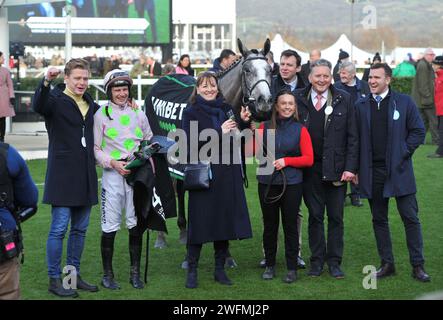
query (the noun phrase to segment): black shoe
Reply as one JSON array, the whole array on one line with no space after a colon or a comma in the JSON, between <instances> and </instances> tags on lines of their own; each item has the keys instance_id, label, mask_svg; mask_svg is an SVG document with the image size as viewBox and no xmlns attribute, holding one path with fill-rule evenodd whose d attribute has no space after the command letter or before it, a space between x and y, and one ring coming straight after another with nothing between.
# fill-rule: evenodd
<instances>
[{"instance_id":1,"label":"black shoe","mask_svg":"<svg viewBox=\"0 0 443 320\"><path fill-rule=\"evenodd\" d=\"M266 259L262 259L259 263L259 267L262 268L266 268Z\"/></svg>"},{"instance_id":2,"label":"black shoe","mask_svg":"<svg viewBox=\"0 0 443 320\"><path fill-rule=\"evenodd\" d=\"M288 272L285 277L284 279L283 277L283 282L287 283L291 283L295 282L297 278L297 274L296 270L288 270Z\"/></svg>"},{"instance_id":3,"label":"black shoe","mask_svg":"<svg viewBox=\"0 0 443 320\"><path fill-rule=\"evenodd\" d=\"M224 269L216 269L214 273L214 280L224 285L232 285L232 281L228 278Z\"/></svg>"},{"instance_id":4,"label":"black shoe","mask_svg":"<svg viewBox=\"0 0 443 320\"><path fill-rule=\"evenodd\" d=\"M383 278L394 275L395 273L395 268L394 264L390 263L385 263L381 265L381 267L377 270L376 274L376 278L378 279Z\"/></svg>"},{"instance_id":5,"label":"black shoe","mask_svg":"<svg viewBox=\"0 0 443 320\"><path fill-rule=\"evenodd\" d=\"M362 207L363 205L362 200L361 202L360 196L356 194L352 194L350 197L351 201L351 205L357 207Z\"/></svg>"},{"instance_id":6,"label":"black shoe","mask_svg":"<svg viewBox=\"0 0 443 320\"><path fill-rule=\"evenodd\" d=\"M197 269L191 270L188 269L188 271L185 286L186 288L193 289L198 287L197 274Z\"/></svg>"},{"instance_id":7,"label":"black shoe","mask_svg":"<svg viewBox=\"0 0 443 320\"><path fill-rule=\"evenodd\" d=\"M90 284L85 281L79 276L77 276L77 289L78 289L90 292L95 292L99 291L99 290L98 286Z\"/></svg>"},{"instance_id":8,"label":"black shoe","mask_svg":"<svg viewBox=\"0 0 443 320\"><path fill-rule=\"evenodd\" d=\"M276 275L275 268L274 266L269 266L271 267L266 267L266 268L263 274L262 275L262 279L265 280L272 280L275 276Z\"/></svg>"},{"instance_id":9,"label":"black shoe","mask_svg":"<svg viewBox=\"0 0 443 320\"><path fill-rule=\"evenodd\" d=\"M434 154L430 154L426 157L431 158L443 158L443 155L442 155L435 153Z\"/></svg>"},{"instance_id":10,"label":"black shoe","mask_svg":"<svg viewBox=\"0 0 443 320\"><path fill-rule=\"evenodd\" d=\"M307 274L308 276L312 277L316 277L320 276L323 271L323 267L322 267L318 265L312 265L310 269Z\"/></svg>"},{"instance_id":11,"label":"black shoe","mask_svg":"<svg viewBox=\"0 0 443 320\"><path fill-rule=\"evenodd\" d=\"M305 269L306 267L306 265L304 261L301 256L298 256L297 259L297 265L298 269Z\"/></svg>"},{"instance_id":12,"label":"black shoe","mask_svg":"<svg viewBox=\"0 0 443 320\"><path fill-rule=\"evenodd\" d=\"M413 268L412 273L412 277L422 282L430 282L431 280L430 276L426 273L423 267L424 266L417 266Z\"/></svg>"},{"instance_id":13,"label":"black shoe","mask_svg":"<svg viewBox=\"0 0 443 320\"><path fill-rule=\"evenodd\" d=\"M105 273L105 275L103 277L101 282L102 286L108 289L113 290L117 290L121 288L118 283L114 280L114 277L112 273Z\"/></svg>"},{"instance_id":14,"label":"black shoe","mask_svg":"<svg viewBox=\"0 0 443 320\"><path fill-rule=\"evenodd\" d=\"M344 272L342 271L338 265L331 265L333 266L329 266L329 272L331 276L337 279L343 279L345 276Z\"/></svg>"},{"instance_id":15,"label":"black shoe","mask_svg":"<svg viewBox=\"0 0 443 320\"><path fill-rule=\"evenodd\" d=\"M50 278L49 281L49 286L48 291L53 294L60 297L70 297L74 298L78 297L78 293L74 290L69 288L70 289L65 289L62 284L62 280L59 278Z\"/></svg>"}]
</instances>

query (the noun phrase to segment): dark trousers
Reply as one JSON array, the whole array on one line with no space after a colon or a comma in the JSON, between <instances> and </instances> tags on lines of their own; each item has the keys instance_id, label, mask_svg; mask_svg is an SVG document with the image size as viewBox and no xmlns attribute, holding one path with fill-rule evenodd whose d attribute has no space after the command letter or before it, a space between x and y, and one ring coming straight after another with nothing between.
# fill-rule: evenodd
<instances>
[{"instance_id":1,"label":"dark trousers","mask_svg":"<svg viewBox=\"0 0 443 320\"><path fill-rule=\"evenodd\" d=\"M439 137L437 127L437 117L435 114L435 106L431 108L419 108L419 112L425 126L426 132L429 130L431 134L432 141L432 145L433 144L439 145Z\"/></svg>"},{"instance_id":2,"label":"dark trousers","mask_svg":"<svg viewBox=\"0 0 443 320\"><path fill-rule=\"evenodd\" d=\"M443 155L443 116L438 116L438 128L439 142L438 147L436 151L437 154L442 155Z\"/></svg>"},{"instance_id":3,"label":"dark trousers","mask_svg":"<svg viewBox=\"0 0 443 320\"><path fill-rule=\"evenodd\" d=\"M360 196L359 186L351 182L348 184L350 185L351 195Z\"/></svg>"},{"instance_id":4,"label":"dark trousers","mask_svg":"<svg viewBox=\"0 0 443 320\"><path fill-rule=\"evenodd\" d=\"M326 182L322 181L321 163L316 162L313 167L305 170L303 186L303 197L309 212L309 222L308 226L309 244L311 252L311 265L322 266L326 261L329 266L341 264L344 244L343 243L344 226L343 221L344 201L346 193L347 183L340 186L335 186L330 182ZM326 210L328 219L327 236L327 243L325 239L324 220L325 208Z\"/></svg>"},{"instance_id":5,"label":"dark trousers","mask_svg":"<svg viewBox=\"0 0 443 320\"><path fill-rule=\"evenodd\" d=\"M224 265L229 245L229 240L222 240L213 242L214 252L215 264L216 268L222 269ZM201 250L203 244L188 244L188 248L187 257L189 268L193 269L197 268Z\"/></svg>"},{"instance_id":6,"label":"dark trousers","mask_svg":"<svg viewBox=\"0 0 443 320\"><path fill-rule=\"evenodd\" d=\"M4 117L0 117L0 142L4 142L5 133L6 129L6 118Z\"/></svg>"},{"instance_id":7,"label":"dark trousers","mask_svg":"<svg viewBox=\"0 0 443 320\"><path fill-rule=\"evenodd\" d=\"M298 214L303 191L302 184L288 185L284 194L277 202L269 204L264 202L267 185L259 183L258 188L259 198L263 216L263 223L264 227L263 234L263 245L265 253L266 266L274 266L276 262L278 236L280 213L281 212L285 243L285 254L287 270L296 270L299 247L298 222ZM282 190L282 186L276 185L270 186L269 197L277 196Z\"/></svg>"},{"instance_id":8,"label":"dark trousers","mask_svg":"<svg viewBox=\"0 0 443 320\"><path fill-rule=\"evenodd\" d=\"M387 263L394 263L394 258L392 250L392 245L389 228L388 213L389 198L383 198L383 190L387 175L386 168L373 167L373 176L372 199L369 200L372 216L373 227L377 245L378 252L381 259L382 264ZM408 250L409 250L410 262L412 266L419 266L424 264L423 249L423 243L420 222L418 216L418 207L415 194L405 195L407 196L396 197L397 209L399 212L403 222L405 230Z\"/></svg>"}]
</instances>

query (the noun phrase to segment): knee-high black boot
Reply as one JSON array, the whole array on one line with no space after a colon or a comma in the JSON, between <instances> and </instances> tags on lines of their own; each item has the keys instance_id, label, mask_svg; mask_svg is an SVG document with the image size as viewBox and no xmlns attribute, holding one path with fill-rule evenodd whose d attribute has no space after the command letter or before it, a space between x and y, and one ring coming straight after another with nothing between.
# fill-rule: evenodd
<instances>
[{"instance_id":1,"label":"knee-high black boot","mask_svg":"<svg viewBox=\"0 0 443 320\"><path fill-rule=\"evenodd\" d=\"M224 269L225 261L227 255L228 245L228 241L216 241L215 240L214 245L215 268L214 277L215 281L225 285L232 285L232 281L228 278Z\"/></svg>"},{"instance_id":2,"label":"knee-high black boot","mask_svg":"<svg viewBox=\"0 0 443 320\"><path fill-rule=\"evenodd\" d=\"M186 282L185 287L193 289L193 288L197 288L198 284L198 280L197 273L198 263L200 255L202 245L201 244L197 244L195 245L188 245L188 252L187 256L188 266Z\"/></svg>"},{"instance_id":3,"label":"knee-high black boot","mask_svg":"<svg viewBox=\"0 0 443 320\"><path fill-rule=\"evenodd\" d=\"M137 229L137 226L129 230L129 242L130 262L131 266L130 267L130 279L129 281L132 286L137 289L141 289L144 288L144 284L140 278L140 265L142 246L142 241L143 237L142 236Z\"/></svg>"},{"instance_id":4,"label":"knee-high black boot","mask_svg":"<svg viewBox=\"0 0 443 320\"><path fill-rule=\"evenodd\" d=\"M114 247L114 241L116 232L107 233L103 232L101 239L101 251L102 259L104 274L102 279L102 283L103 287L114 290L121 289L117 282L114 281L114 277L112 263Z\"/></svg>"}]
</instances>

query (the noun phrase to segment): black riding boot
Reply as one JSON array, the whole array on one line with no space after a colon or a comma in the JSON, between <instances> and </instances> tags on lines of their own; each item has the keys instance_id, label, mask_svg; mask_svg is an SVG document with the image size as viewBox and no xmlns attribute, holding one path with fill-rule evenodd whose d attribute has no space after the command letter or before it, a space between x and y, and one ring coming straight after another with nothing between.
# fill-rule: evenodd
<instances>
[{"instance_id":1,"label":"black riding boot","mask_svg":"<svg viewBox=\"0 0 443 320\"><path fill-rule=\"evenodd\" d=\"M215 269L214 276L214 280L222 284L227 285L232 285L232 281L228 278L224 269L225 262L227 254L228 246L228 241L215 241L214 244Z\"/></svg>"},{"instance_id":2,"label":"black riding boot","mask_svg":"<svg viewBox=\"0 0 443 320\"><path fill-rule=\"evenodd\" d=\"M120 287L117 282L114 281L114 276L113 272L112 263L114 247L114 241L116 232L107 233L103 232L101 240L101 251L103 267L104 273L101 284L106 288L113 290L120 289Z\"/></svg>"},{"instance_id":3,"label":"black riding boot","mask_svg":"<svg viewBox=\"0 0 443 320\"><path fill-rule=\"evenodd\" d=\"M142 235L139 234L135 226L135 228L129 230L129 242L130 262L131 266L130 267L130 279L129 281L132 286L137 289L141 289L144 288L144 284L140 278L140 265L142 246Z\"/></svg>"},{"instance_id":4,"label":"black riding boot","mask_svg":"<svg viewBox=\"0 0 443 320\"><path fill-rule=\"evenodd\" d=\"M189 245L188 248L188 252L187 256L188 266L186 282L185 287L193 289L198 287L198 280L197 273L198 263L200 255L202 245L201 244L199 245Z\"/></svg>"}]
</instances>

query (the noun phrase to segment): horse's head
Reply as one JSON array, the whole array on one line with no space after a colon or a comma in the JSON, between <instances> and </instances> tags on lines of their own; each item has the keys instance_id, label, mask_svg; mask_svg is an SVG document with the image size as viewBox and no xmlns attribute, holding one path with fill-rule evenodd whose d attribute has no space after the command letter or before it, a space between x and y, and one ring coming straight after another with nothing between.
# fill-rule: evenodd
<instances>
[{"instance_id":1,"label":"horse's head","mask_svg":"<svg viewBox=\"0 0 443 320\"><path fill-rule=\"evenodd\" d=\"M256 49L248 50L242 43L240 39L238 39L238 47L243 57L242 66L242 80L243 102L244 105L248 105L254 119L261 121L268 117L271 110L273 101L271 91L271 66L268 64L266 56L270 49L270 41L268 38L264 44L264 48L260 51Z\"/></svg>"}]
</instances>

